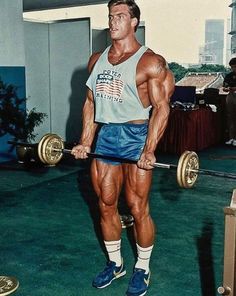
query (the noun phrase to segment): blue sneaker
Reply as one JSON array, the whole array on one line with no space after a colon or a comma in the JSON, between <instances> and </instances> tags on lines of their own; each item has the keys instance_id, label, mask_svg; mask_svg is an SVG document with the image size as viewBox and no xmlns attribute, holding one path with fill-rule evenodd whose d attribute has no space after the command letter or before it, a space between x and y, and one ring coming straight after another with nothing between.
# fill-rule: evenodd
<instances>
[{"instance_id":1,"label":"blue sneaker","mask_svg":"<svg viewBox=\"0 0 236 296\"><path fill-rule=\"evenodd\" d=\"M129 282L128 291L127 289L126 295L129 296L142 296L146 294L149 285L150 277L150 270L148 274L145 274L145 270L137 268L135 268L132 276Z\"/></svg>"},{"instance_id":2,"label":"blue sneaker","mask_svg":"<svg viewBox=\"0 0 236 296\"><path fill-rule=\"evenodd\" d=\"M117 267L113 261L109 261L103 271L99 273L93 281L93 286L97 288L104 288L111 284L112 281L119 278L120 277L124 276L126 273L126 271L122 260L122 262L121 266Z\"/></svg>"}]
</instances>

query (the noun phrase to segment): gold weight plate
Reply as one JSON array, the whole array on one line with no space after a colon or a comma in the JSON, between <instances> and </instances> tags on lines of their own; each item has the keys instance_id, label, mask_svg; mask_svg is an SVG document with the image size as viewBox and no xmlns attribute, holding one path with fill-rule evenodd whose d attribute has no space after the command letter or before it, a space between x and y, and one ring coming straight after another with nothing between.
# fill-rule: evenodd
<instances>
[{"instance_id":1,"label":"gold weight plate","mask_svg":"<svg viewBox=\"0 0 236 296\"><path fill-rule=\"evenodd\" d=\"M45 162L46 164L50 165L54 165L58 163L61 159L63 157L63 153L62 151L64 148L64 143L61 137L55 134L51 134L51 136L47 137L44 142L43 141L41 152L42 150L42 158ZM61 151L55 151L55 149L59 149Z\"/></svg>"},{"instance_id":2,"label":"gold weight plate","mask_svg":"<svg viewBox=\"0 0 236 296\"><path fill-rule=\"evenodd\" d=\"M38 144L38 156L41 162L45 164L46 163L44 159L43 158L42 148L43 144L47 137L51 136L52 134L50 133L48 133L44 135L40 140Z\"/></svg>"},{"instance_id":3,"label":"gold weight plate","mask_svg":"<svg viewBox=\"0 0 236 296\"><path fill-rule=\"evenodd\" d=\"M182 175L183 167L182 169L183 163L184 161L187 156L190 152L191 151L187 151L183 152L179 159L177 167L177 183L178 183L180 187L184 187L184 183L182 179Z\"/></svg>"},{"instance_id":4,"label":"gold weight plate","mask_svg":"<svg viewBox=\"0 0 236 296\"><path fill-rule=\"evenodd\" d=\"M189 150L189 152L184 159L182 163L181 177L182 183L183 188L189 188L188 183L189 185L188 172L187 170L188 168L189 161L191 153Z\"/></svg>"},{"instance_id":5,"label":"gold weight plate","mask_svg":"<svg viewBox=\"0 0 236 296\"><path fill-rule=\"evenodd\" d=\"M196 153L194 152L189 152L184 159L182 165L182 169L181 173L182 177L181 178L183 186L181 187L186 188L191 188L195 183L197 179L198 175L198 173L196 172L199 168L199 159Z\"/></svg>"},{"instance_id":6,"label":"gold weight plate","mask_svg":"<svg viewBox=\"0 0 236 296\"><path fill-rule=\"evenodd\" d=\"M16 278L7 276L0 276L0 296L4 296L9 295L15 291L18 287L19 286L19 282Z\"/></svg>"},{"instance_id":7,"label":"gold weight plate","mask_svg":"<svg viewBox=\"0 0 236 296\"><path fill-rule=\"evenodd\" d=\"M128 228L132 226L133 226L134 222L134 219L132 215L120 215L120 219L122 227L123 228Z\"/></svg>"}]
</instances>

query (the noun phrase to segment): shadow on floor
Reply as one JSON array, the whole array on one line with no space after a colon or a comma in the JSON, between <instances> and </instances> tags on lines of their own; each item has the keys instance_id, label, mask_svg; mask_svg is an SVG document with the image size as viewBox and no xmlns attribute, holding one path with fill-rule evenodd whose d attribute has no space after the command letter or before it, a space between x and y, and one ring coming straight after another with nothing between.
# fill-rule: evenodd
<instances>
[{"instance_id":1,"label":"shadow on floor","mask_svg":"<svg viewBox=\"0 0 236 296\"><path fill-rule=\"evenodd\" d=\"M213 266L212 244L213 230L213 224L210 220L206 220L203 225L202 230L201 236L197 237L196 240L197 247L198 253L199 271L200 271L201 286L202 296L215 296L216 294L215 274Z\"/></svg>"}]
</instances>

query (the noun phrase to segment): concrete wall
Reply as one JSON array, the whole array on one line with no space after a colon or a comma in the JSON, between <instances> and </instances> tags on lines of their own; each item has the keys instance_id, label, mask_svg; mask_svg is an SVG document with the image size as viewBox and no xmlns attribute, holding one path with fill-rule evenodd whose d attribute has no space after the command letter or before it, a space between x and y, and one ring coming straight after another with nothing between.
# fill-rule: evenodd
<instances>
[{"instance_id":1,"label":"concrete wall","mask_svg":"<svg viewBox=\"0 0 236 296\"><path fill-rule=\"evenodd\" d=\"M49 117L35 130L38 134L37 141L46 133L57 133L65 140L69 142L78 140L81 133L82 121L82 106L84 101L86 88L85 84L87 77L87 63L91 52L90 47L90 20L87 18L74 20L57 22L48 24L44 23L25 22L25 39L26 61L27 92L28 102L28 108L36 107L38 111L46 113Z\"/></svg>"},{"instance_id":2,"label":"concrete wall","mask_svg":"<svg viewBox=\"0 0 236 296\"><path fill-rule=\"evenodd\" d=\"M15 84L18 88L18 97L22 98L25 97L25 64L24 41L23 16L22 15L22 0L1 0L0 3L0 77L3 82L7 84ZM15 157L15 153L7 143L7 141L12 139L10 135L6 135L0 138L0 162L5 161L11 159Z\"/></svg>"},{"instance_id":3,"label":"concrete wall","mask_svg":"<svg viewBox=\"0 0 236 296\"><path fill-rule=\"evenodd\" d=\"M0 66L25 66L24 42L24 38L22 8L22 0L1 0L0 3Z\"/></svg>"},{"instance_id":4,"label":"concrete wall","mask_svg":"<svg viewBox=\"0 0 236 296\"><path fill-rule=\"evenodd\" d=\"M46 113L48 116L40 126L36 128L36 132L38 136L35 141L44 134L50 131L50 103L49 96L50 98L49 79L49 38L48 40L49 29L47 24L32 23L24 22L25 38L25 44L26 66L26 80L27 96L28 100L27 105L28 109L36 108L36 111Z\"/></svg>"}]
</instances>

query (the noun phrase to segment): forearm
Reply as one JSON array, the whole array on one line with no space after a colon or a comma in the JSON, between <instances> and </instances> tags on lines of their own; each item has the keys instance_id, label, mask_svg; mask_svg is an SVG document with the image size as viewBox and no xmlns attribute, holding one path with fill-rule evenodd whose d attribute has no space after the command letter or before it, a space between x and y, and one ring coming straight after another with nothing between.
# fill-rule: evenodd
<instances>
[{"instance_id":1,"label":"forearm","mask_svg":"<svg viewBox=\"0 0 236 296\"><path fill-rule=\"evenodd\" d=\"M169 113L170 111L169 104L164 104L157 107L153 108L152 113L152 115L149 121L149 124L147 137L144 149L144 152L149 152L154 153L159 142L164 133L165 130L168 122Z\"/></svg>"},{"instance_id":2,"label":"forearm","mask_svg":"<svg viewBox=\"0 0 236 296\"><path fill-rule=\"evenodd\" d=\"M80 141L79 141L81 145L88 146L90 147L92 145L95 134L98 124L94 122L94 103L90 100L87 99L84 105L83 112L83 127L81 136Z\"/></svg>"}]
</instances>

